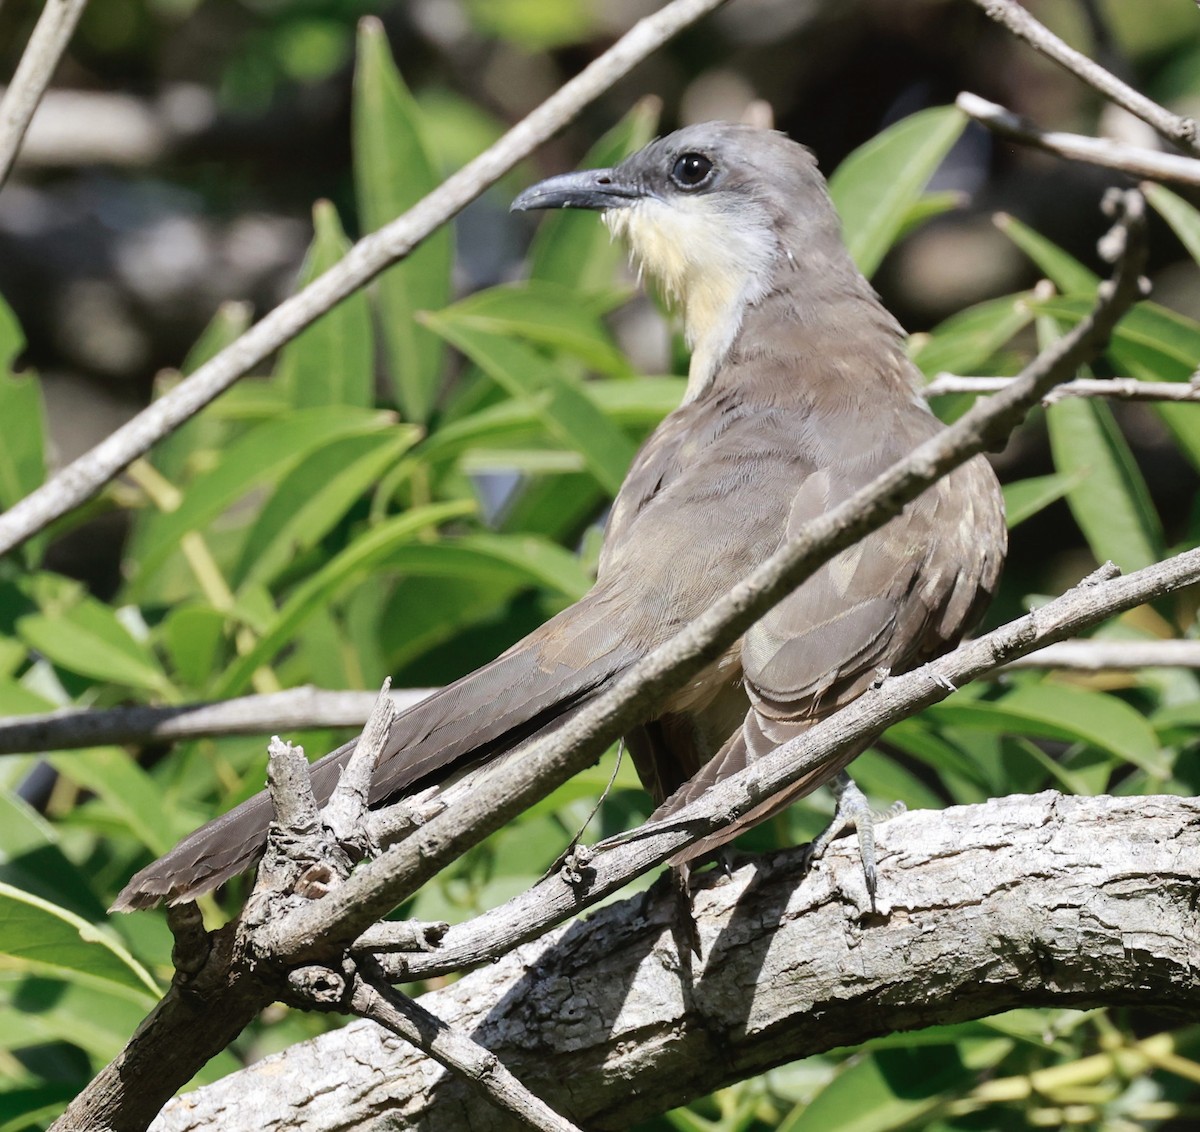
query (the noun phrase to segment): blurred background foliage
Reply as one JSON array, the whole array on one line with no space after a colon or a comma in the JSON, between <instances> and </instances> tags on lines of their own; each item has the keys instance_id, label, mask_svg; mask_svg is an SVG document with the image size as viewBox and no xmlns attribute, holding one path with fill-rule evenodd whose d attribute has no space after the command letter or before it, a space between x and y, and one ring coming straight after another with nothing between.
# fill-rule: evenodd
<instances>
[{"instance_id":1,"label":"blurred background foliage","mask_svg":"<svg viewBox=\"0 0 1200 1132\"><path fill-rule=\"evenodd\" d=\"M97 500L0 564L0 713L205 699L311 683L331 688L438 685L476 667L586 590L594 569L603 514L638 443L680 398L687 357L655 298L643 296L595 216L558 213L535 225L506 211L514 191L540 174L618 160L657 132L769 102L779 126L817 150L858 260L913 334L912 354L925 373L1007 374L1087 309L1096 282L1100 195L1119 176L1002 146L943 106L969 88L1052 126L1146 139L1142 130L958 0L736 0L645 64L412 257L327 316L134 467ZM260 313L340 258L351 239L395 216L560 85L654 4L639 0L93 0L0 202L0 506L7 506L235 337ZM261 788L266 743L250 738L0 758L0 1132L43 1126L130 1034L169 975L169 936L158 914L106 919L104 909L129 874L193 827ZM647 1130L1187 1128L1200 1116L1200 1030L1134 1011L1019 1011L988 1020L888 1038L779 1069L643 1125ZM1188 671L1081 676L1023 673L971 687L895 729L854 767L872 797L934 807L1018 791L1200 792L1200 682ZM1035 414L995 459L1008 493L1014 552L991 623L1071 584L1107 557L1134 568L1199 541L1200 408L1069 401ZM1046 0L1029 6L1069 40L1178 112L1200 109L1200 16L1191 0ZM1153 296L1126 319L1096 372L1186 382L1200 363L1200 215L1186 198L1154 193ZM423 918L462 919L529 886L585 820L613 769L612 755L465 857L401 911ZM327 1027L331 1020L273 1008L201 1077L207 1080ZM1101 628L1112 639L1195 636L1195 596L1183 593ZM597 838L638 823L650 808L626 763L588 832ZM747 850L805 840L831 810L822 793L742 839ZM11 74L37 10L11 2L0 9L0 69ZM238 884L205 907L213 924L239 907ZM312 731L294 738L319 755L346 736ZM946 396L934 408L950 420L968 400Z\"/></svg>"}]
</instances>

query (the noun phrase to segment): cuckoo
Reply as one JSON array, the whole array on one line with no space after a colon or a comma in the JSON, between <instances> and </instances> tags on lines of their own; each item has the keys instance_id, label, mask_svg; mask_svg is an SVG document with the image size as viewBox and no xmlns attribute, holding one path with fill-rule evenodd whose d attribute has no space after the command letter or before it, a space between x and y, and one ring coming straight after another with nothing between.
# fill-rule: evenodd
<instances>
[{"instance_id":1,"label":"cuckoo","mask_svg":"<svg viewBox=\"0 0 1200 1132\"><path fill-rule=\"evenodd\" d=\"M496 658L397 717L373 775L371 804L379 805L510 753L561 723L730 589L811 519L843 501L942 427L924 403L902 330L857 269L843 243L837 217L812 154L777 131L710 122L660 137L615 167L554 176L519 195L513 209L594 209L680 311L692 358L684 398L642 446L611 508L595 585L585 596ZM979 616L996 587L1007 544L1001 494L989 463L977 456L928 489L887 524L829 561L685 686L663 697L652 718L626 735L633 763L662 816L847 703L868 687L882 668L899 674L950 649ZM125 910L193 898L255 863L263 848L272 806L262 793L200 829L132 879L114 906ZM838 775L866 743L832 757L780 794L681 856L693 859ZM311 777L318 801L330 795L353 742L314 764Z\"/></svg>"}]
</instances>

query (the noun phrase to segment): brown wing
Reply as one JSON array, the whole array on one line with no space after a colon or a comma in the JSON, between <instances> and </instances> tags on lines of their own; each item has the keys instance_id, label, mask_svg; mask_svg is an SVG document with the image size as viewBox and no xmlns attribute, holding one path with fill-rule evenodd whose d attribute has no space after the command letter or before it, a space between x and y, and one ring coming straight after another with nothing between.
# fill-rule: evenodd
<instances>
[{"instance_id":1,"label":"brown wing","mask_svg":"<svg viewBox=\"0 0 1200 1132\"><path fill-rule=\"evenodd\" d=\"M978 616L996 585L1006 542L998 489L989 466L979 457L923 495L889 524L836 557L746 632L740 657L751 710L718 754L656 812L656 819L668 816L713 784L779 746L861 694L881 667L896 674L919 665L953 645ZM742 817L735 825L690 847L678 861L702 855L826 782L868 745L870 738L809 772L790 788ZM806 480L797 494L788 521L789 534L851 493L859 485L820 471Z\"/></svg>"}]
</instances>

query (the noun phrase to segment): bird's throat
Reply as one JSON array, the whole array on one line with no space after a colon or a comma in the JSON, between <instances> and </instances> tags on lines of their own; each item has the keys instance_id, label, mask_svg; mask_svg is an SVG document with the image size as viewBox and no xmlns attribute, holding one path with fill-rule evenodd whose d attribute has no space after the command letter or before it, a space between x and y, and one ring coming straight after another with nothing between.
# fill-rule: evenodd
<instances>
[{"instance_id":1,"label":"bird's throat","mask_svg":"<svg viewBox=\"0 0 1200 1132\"><path fill-rule=\"evenodd\" d=\"M716 211L704 197L686 203L674 202L669 206L649 198L633 206L606 212L604 218L611 231L624 240L639 268L657 280L669 304L682 311L685 336L692 354L685 402L694 400L706 390L739 331L746 308L766 292L779 249L769 224L747 215L729 216Z\"/></svg>"}]
</instances>

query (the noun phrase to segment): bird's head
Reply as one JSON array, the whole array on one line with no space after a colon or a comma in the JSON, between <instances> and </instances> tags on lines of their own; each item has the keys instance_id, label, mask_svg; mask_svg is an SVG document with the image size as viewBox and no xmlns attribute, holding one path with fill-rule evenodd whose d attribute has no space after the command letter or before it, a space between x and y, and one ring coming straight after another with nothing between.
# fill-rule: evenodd
<instances>
[{"instance_id":1,"label":"bird's head","mask_svg":"<svg viewBox=\"0 0 1200 1132\"><path fill-rule=\"evenodd\" d=\"M599 210L611 231L624 239L641 267L659 281L669 299L683 307L687 339L695 352L693 368L715 366L734 339L746 311L775 286L795 283L777 279L780 271L792 275L808 263L821 273L836 263L839 269L849 265L842 247L837 218L811 152L777 132L733 123L711 122L687 127L652 142L615 167L570 173L547 179L522 192L511 205L514 210L573 208Z\"/></svg>"}]
</instances>

